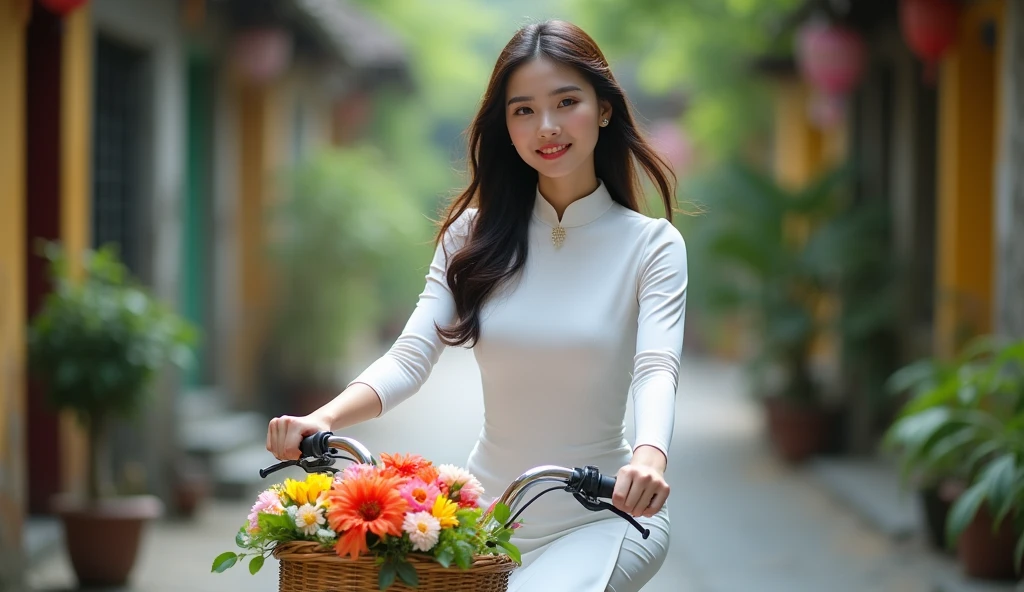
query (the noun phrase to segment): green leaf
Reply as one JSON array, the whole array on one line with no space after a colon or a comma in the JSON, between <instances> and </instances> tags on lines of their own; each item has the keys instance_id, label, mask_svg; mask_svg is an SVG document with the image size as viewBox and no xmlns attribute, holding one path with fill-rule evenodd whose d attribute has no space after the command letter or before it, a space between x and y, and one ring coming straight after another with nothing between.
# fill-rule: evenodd
<instances>
[{"instance_id":1,"label":"green leaf","mask_svg":"<svg viewBox=\"0 0 1024 592\"><path fill-rule=\"evenodd\" d=\"M455 562L461 569L465 570L470 568L472 563L474 553L474 549L472 545L466 541L459 540L454 543L455 551Z\"/></svg>"},{"instance_id":2,"label":"green leaf","mask_svg":"<svg viewBox=\"0 0 1024 592\"><path fill-rule=\"evenodd\" d=\"M968 472L972 474L976 471L975 467L979 464L987 462L990 456L1003 450L1003 443L996 441L988 441L979 444L971 453L965 462L964 467Z\"/></svg>"},{"instance_id":3,"label":"green leaf","mask_svg":"<svg viewBox=\"0 0 1024 592\"><path fill-rule=\"evenodd\" d=\"M265 562L265 557L262 555L256 555L249 563L249 570L250 574L254 575L260 571L263 566Z\"/></svg>"},{"instance_id":4,"label":"green leaf","mask_svg":"<svg viewBox=\"0 0 1024 592\"><path fill-rule=\"evenodd\" d=\"M245 531L245 525L236 534L235 541L237 546L241 548L248 548L249 544L246 542L247 533Z\"/></svg>"},{"instance_id":5,"label":"green leaf","mask_svg":"<svg viewBox=\"0 0 1024 592\"><path fill-rule=\"evenodd\" d=\"M449 546L446 546L437 553L436 558L439 564L446 568L450 567L455 558L453 549Z\"/></svg>"},{"instance_id":6,"label":"green leaf","mask_svg":"<svg viewBox=\"0 0 1024 592\"><path fill-rule=\"evenodd\" d=\"M958 403L957 396L959 384L954 375L950 375L947 379L931 388L920 393L905 406L901 411L901 415L914 415L929 409L937 408Z\"/></svg>"},{"instance_id":7,"label":"green leaf","mask_svg":"<svg viewBox=\"0 0 1024 592\"><path fill-rule=\"evenodd\" d=\"M892 374L885 383L886 390L891 394L898 395L911 390L917 392L933 384L939 377L942 369L941 365L935 360L929 358L916 361L901 368Z\"/></svg>"},{"instance_id":8,"label":"green leaf","mask_svg":"<svg viewBox=\"0 0 1024 592\"><path fill-rule=\"evenodd\" d=\"M498 541L497 543L501 548L505 550L508 555L517 563L521 564L521 554L516 545L509 542L503 541Z\"/></svg>"},{"instance_id":9,"label":"green leaf","mask_svg":"<svg viewBox=\"0 0 1024 592\"><path fill-rule=\"evenodd\" d=\"M979 438L979 430L970 426L943 437L938 438L926 455L923 464L931 469L940 471L948 467L959 464Z\"/></svg>"},{"instance_id":10,"label":"green leaf","mask_svg":"<svg viewBox=\"0 0 1024 592\"><path fill-rule=\"evenodd\" d=\"M962 532L973 519L984 500L987 492L985 481L979 481L973 485L958 498L951 508L947 520L947 544L951 547L955 544Z\"/></svg>"},{"instance_id":11,"label":"green leaf","mask_svg":"<svg viewBox=\"0 0 1024 592\"><path fill-rule=\"evenodd\" d=\"M993 527L996 527L1014 506L1014 489L1017 470L1015 454L1007 453L997 459L987 466L979 481L986 483L988 503L996 515Z\"/></svg>"},{"instance_id":12,"label":"green leaf","mask_svg":"<svg viewBox=\"0 0 1024 592\"><path fill-rule=\"evenodd\" d=\"M226 570L235 565L238 559L238 555L233 552L225 552L215 558L212 567L211 572L222 573Z\"/></svg>"},{"instance_id":13,"label":"green leaf","mask_svg":"<svg viewBox=\"0 0 1024 592\"><path fill-rule=\"evenodd\" d=\"M279 514L270 514L260 513L258 519L258 524L261 531L286 530L294 530L294 523L291 517L287 513Z\"/></svg>"},{"instance_id":14,"label":"green leaf","mask_svg":"<svg viewBox=\"0 0 1024 592\"><path fill-rule=\"evenodd\" d=\"M379 590L386 590L394 583L397 574L397 570L394 563L389 561L382 565L379 574L378 582L379 586Z\"/></svg>"},{"instance_id":15,"label":"green leaf","mask_svg":"<svg viewBox=\"0 0 1024 592\"><path fill-rule=\"evenodd\" d=\"M397 573L402 582L403 582L410 587L416 588L419 584L418 574L413 565L406 561L399 561L397 564Z\"/></svg>"},{"instance_id":16,"label":"green leaf","mask_svg":"<svg viewBox=\"0 0 1024 592\"><path fill-rule=\"evenodd\" d=\"M507 523L511 516L510 508L506 505L501 503L495 505L493 512L494 519L503 526Z\"/></svg>"},{"instance_id":17,"label":"green leaf","mask_svg":"<svg viewBox=\"0 0 1024 592\"><path fill-rule=\"evenodd\" d=\"M946 408L932 408L905 417L896 422L889 431L886 439L893 444L909 449L913 449L921 446L949 421L952 412Z\"/></svg>"}]
</instances>

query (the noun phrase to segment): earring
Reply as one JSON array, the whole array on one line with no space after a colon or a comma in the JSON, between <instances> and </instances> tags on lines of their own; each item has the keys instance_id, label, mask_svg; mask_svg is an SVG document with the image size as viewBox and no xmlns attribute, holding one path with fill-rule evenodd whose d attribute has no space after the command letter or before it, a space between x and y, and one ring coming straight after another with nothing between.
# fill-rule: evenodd
<instances>
[{"instance_id":1,"label":"earring","mask_svg":"<svg viewBox=\"0 0 1024 592\"><path fill-rule=\"evenodd\" d=\"M605 118L606 119L603 119L600 125L602 127L606 127L609 123L609 119Z\"/></svg>"}]
</instances>

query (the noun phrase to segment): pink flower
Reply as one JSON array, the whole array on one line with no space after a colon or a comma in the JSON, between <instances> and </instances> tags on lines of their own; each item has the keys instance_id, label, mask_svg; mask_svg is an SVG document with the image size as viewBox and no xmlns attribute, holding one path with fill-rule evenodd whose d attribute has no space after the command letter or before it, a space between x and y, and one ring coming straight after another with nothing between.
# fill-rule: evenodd
<instances>
[{"instance_id":1,"label":"pink flower","mask_svg":"<svg viewBox=\"0 0 1024 592\"><path fill-rule=\"evenodd\" d=\"M250 533L254 533L258 531L258 519L260 513L282 515L285 511L278 493L272 489L263 492L259 495L248 516L249 524L248 529Z\"/></svg>"},{"instance_id":2,"label":"pink flower","mask_svg":"<svg viewBox=\"0 0 1024 592\"><path fill-rule=\"evenodd\" d=\"M375 474L377 470L373 465L367 464L351 464L340 473L336 475L335 482L336 483L353 479L357 479Z\"/></svg>"},{"instance_id":3,"label":"pink flower","mask_svg":"<svg viewBox=\"0 0 1024 592\"><path fill-rule=\"evenodd\" d=\"M432 483L429 484L418 478L412 478L404 485L399 490L400 494L408 503L412 512L430 511L434 504L437 498L441 493L438 487Z\"/></svg>"},{"instance_id":4,"label":"pink flower","mask_svg":"<svg viewBox=\"0 0 1024 592\"><path fill-rule=\"evenodd\" d=\"M485 492L482 485L469 471L454 465L446 464L438 467L438 480L443 486L439 488L443 491L448 491L450 496L458 501L461 507L475 507L478 499Z\"/></svg>"},{"instance_id":5,"label":"pink flower","mask_svg":"<svg viewBox=\"0 0 1024 592\"><path fill-rule=\"evenodd\" d=\"M475 508L478 504L480 495L479 490L469 487L464 486L458 491L459 506L465 508Z\"/></svg>"}]
</instances>

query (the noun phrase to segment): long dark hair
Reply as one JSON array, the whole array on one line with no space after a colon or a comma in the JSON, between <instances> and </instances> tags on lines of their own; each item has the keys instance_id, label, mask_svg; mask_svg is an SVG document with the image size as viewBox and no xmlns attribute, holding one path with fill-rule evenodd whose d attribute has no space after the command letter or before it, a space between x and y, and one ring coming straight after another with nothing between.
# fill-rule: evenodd
<instances>
[{"instance_id":1,"label":"long dark hair","mask_svg":"<svg viewBox=\"0 0 1024 592\"><path fill-rule=\"evenodd\" d=\"M636 164L641 166L661 194L667 216L671 221L675 178L669 166L643 138L637 128L624 91L616 81L603 54L591 37L578 27L568 22L553 20L526 26L518 30L499 55L479 110L468 131L469 184L450 204L437 236L441 245L450 226L469 208L475 205L478 209L466 244L448 257L447 280L456 305L457 321L450 327L436 327L441 340L448 345L458 346L476 342L480 333L480 314L483 303L498 286L514 277L526 264L529 225L539 175L517 153L507 129L504 104L507 82L512 72L523 63L541 56L575 68L595 87L598 99L609 102L613 110L609 125L601 129L594 155L596 172L615 202L637 212L643 191Z\"/></svg>"}]
</instances>

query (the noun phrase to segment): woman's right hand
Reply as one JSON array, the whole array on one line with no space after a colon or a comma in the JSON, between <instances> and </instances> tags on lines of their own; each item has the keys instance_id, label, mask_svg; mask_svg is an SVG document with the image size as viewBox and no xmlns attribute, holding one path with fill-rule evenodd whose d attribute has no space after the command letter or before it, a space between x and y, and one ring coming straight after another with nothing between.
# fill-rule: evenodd
<instances>
[{"instance_id":1,"label":"woman's right hand","mask_svg":"<svg viewBox=\"0 0 1024 592\"><path fill-rule=\"evenodd\" d=\"M284 415L271 420L268 429L266 448L279 460L283 461L299 459L301 455L299 445L303 438L318 432L331 430L330 422L312 415L297 417Z\"/></svg>"}]
</instances>

